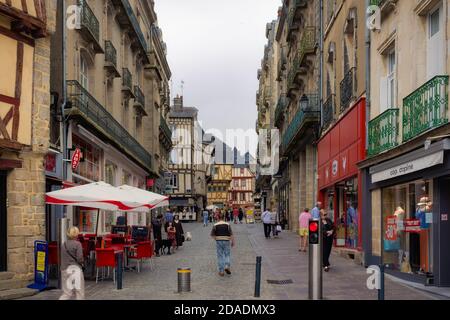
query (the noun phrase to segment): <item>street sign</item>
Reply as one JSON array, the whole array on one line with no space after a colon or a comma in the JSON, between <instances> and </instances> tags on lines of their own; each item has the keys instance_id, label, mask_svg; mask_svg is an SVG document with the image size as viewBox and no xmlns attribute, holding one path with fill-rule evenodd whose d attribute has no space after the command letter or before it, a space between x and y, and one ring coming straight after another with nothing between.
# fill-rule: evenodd
<instances>
[{"instance_id":1,"label":"street sign","mask_svg":"<svg viewBox=\"0 0 450 320\"><path fill-rule=\"evenodd\" d=\"M82 155L82 153L80 149L78 148L77 147L72 157L72 170L76 170L78 168Z\"/></svg>"}]
</instances>

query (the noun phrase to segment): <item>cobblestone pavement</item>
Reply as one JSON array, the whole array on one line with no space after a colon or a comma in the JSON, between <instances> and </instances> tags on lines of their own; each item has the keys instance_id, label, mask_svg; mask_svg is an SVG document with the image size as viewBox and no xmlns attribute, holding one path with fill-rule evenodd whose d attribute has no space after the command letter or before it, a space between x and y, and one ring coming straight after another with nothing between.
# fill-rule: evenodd
<instances>
[{"instance_id":1,"label":"cobblestone pavement","mask_svg":"<svg viewBox=\"0 0 450 320\"><path fill-rule=\"evenodd\" d=\"M241 225L232 225L238 245L232 250L232 275L222 278L217 275L215 244L209 236L211 227L204 228L202 224L184 224L184 230L192 232L193 240L186 243L179 251L172 255L154 258L155 269L151 271L148 263L141 269L141 273L133 272L125 272L123 280L123 290L117 290L111 279L97 283L86 281L86 298L90 300L167 300L250 300L254 299L255 263L257 254L263 257L261 292L261 299L296 300L308 299L307 254L297 252L297 235L286 232L282 233L278 239L265 240L261 224ZM331 260L333 267L330 273L324 273L324 299L341 300L373 300L377 298L377 293L369 290L365 287L367 276L364 269L343 258L334 255ZM405 299L412 300L435 299L431 295L386 279L386 299ZM192 293L177 294L177 269L180 267L192 269L191 287ZM51 290L26 299L57 300L62 291ZM281 285L269 284L266 280L292 280L293 284Z\"/></svg>"}]
</instances>

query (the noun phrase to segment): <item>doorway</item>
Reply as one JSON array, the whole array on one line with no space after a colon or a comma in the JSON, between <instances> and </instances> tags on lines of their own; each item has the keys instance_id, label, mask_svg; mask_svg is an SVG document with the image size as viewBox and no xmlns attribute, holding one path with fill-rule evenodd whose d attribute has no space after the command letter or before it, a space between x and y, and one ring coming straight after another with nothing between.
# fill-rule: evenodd
<instances>
[{"instance_id":1,"label":"doorway","mask_svg":"<svg viewBox=\"0 0 450 320\"><path fill-rule=\"evenodd\" d=\"M7 194L7 171L0 171L0 272L7 271L7 208L6 204Z\"/></svg>"},{"instance_id":2,"label":"doorway","mask_svg":"<svg viewBox=\"0 0 450 320\"><path fill-rule=\"evenodd\" d=\"M336 246L341 247L345 247L351 249L357 249L358 243L358 222L359 218L358 209L358 196L357 189L358 191L357 178L353 178L337 185L336 184L335 201L336 199L335 212L335 222L337 235L336 240Z\"/></svg>"}]
</instances>

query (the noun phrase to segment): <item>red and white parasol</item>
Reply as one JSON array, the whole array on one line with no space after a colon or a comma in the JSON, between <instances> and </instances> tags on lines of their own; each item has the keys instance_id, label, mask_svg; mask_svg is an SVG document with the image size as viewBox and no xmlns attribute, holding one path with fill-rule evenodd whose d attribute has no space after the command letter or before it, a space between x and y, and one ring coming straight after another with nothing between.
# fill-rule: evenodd
<instances>
[{"instance_id":1,"label":"red and white parasol","mask_svg":"<svg viewBox=\"0 0 450 320\"><path fill-rule=\"evenodd\" d=\"M141 204L141 207L130 210L125 210L127 211L134 212L138 211L139 212L147 211L153 209L169 206L169 197L134 187L126 185L124 185L117 188L128 194L130 198L137 202Z\"/></svg>"}]
</instances>

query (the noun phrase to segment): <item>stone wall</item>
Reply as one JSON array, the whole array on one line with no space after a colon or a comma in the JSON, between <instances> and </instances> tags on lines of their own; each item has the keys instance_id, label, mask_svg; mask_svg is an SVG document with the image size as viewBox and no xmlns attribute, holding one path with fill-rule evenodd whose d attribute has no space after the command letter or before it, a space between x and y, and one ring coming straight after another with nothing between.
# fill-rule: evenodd
<instances>
[{"instance_id":1,"label":"stone wall","mask_svg":"<svg viewBox=\"0 0 450 320\"><path fill-rule=\"evenodd\" d=\"M33 90L33 103L31 107L32 117L32 145L24 149L17 157L23 164L22 168L11 171L8 175L7 181L8 213L8 271L15 272L17 278L26 279L32 279L34 271L34 240L45 240L45 223L46 219L45 208L45 182L44 159L49 147L50 94L50 35L46 38L36 40L34 63L33 88L23 88L23 90ZM47 20L49 35L54 32L56 23L56 0L46 1Z\"/></svg>"}]
</instances>

